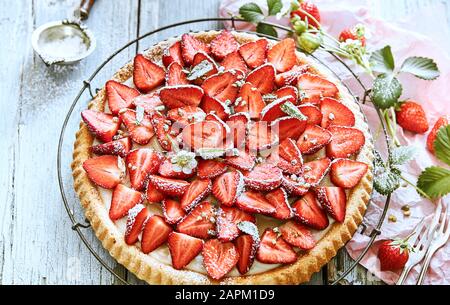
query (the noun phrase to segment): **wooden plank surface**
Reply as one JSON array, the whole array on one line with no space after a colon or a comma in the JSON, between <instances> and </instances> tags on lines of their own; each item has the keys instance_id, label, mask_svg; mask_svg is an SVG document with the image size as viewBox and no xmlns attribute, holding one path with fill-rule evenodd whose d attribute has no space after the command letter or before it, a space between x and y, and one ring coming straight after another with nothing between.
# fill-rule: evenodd
<instances>
[{"instance_id":1,"label":"wooden plank surface","mask_svg":"<svg viewBox=\"0 0 450 305\"><path fill-rule=\"evenodd\" d=\"M98 40L97 49L89 58L74 66L47 68L33 52L30 43L32 30L43 23L67 17L79 1L33 0L21 0L4 3L0 12L0 34L5 38L0 53L2 68L0 72L1 112L0 129L4 137L0 143L0 201L0 284L106 284L117 283L112 275L100 265L70 228L71 224L61 203L56 174L56 149L60 128L69 106L82 84L97 65L115 50L138 35L168 24L183 20L217 15L219 0L127 0L115 1L113 6L110 1L97 1L87 24L94 32ZM374 12L388 19L399 18L430 4L445 1L435 0L380 0L375 2ZM322 284L324 274L331 280L352 261L344 251L328 265L327 273L320 273L313 277L311 284ZM188 25L178 29L163 32L151 39L143 40L139 46L139 51L160 40L190 30L199 30L218 27L217 23L205 23L198 25ZM120 66L133 57L136 47L130 47L105 68L93 86L97 87ZM116 271L128 277L132 283L140 282L110 259L89 230L85 230L88 240ZM367 274L365 268L359 267L346 278L346 283L380 283ZM66 172L65 179L69 179L70 172ZM65 152L70 155L69 145ZM77 219L82 219L81 215L77 214Z\"/></svg>"}]
</instances>

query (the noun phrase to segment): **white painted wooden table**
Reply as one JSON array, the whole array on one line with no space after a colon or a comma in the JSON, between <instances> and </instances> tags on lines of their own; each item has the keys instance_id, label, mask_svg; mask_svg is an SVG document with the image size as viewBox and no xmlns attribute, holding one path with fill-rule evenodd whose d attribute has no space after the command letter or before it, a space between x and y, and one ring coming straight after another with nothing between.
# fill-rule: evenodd
<instances>
[{"instance_id":1,"label":"white painted wooden table","mask_svg":"<svg viewBox=\"0 0 450 305\"><path fill-rule=\"evenodd\" d=\"M2 137L0 147L0 284L109 284L117 282L111 274L96 261L71 229L71 224L63 207L57 182L56 151L59 132L69 106L85 79L93 72L94 68L116 49L141 34L161 26L188 19L217 16L219 0L109 0L97 1L87 24L98 39L98 46L94 54L76 66L61 68L47 68L33 52L30 41L33 29L45 22L67 18L79 0L22 0L12 1L0 0L0 33L2 40L0 51L0 130ZM378 0L373 3L373 12L389 19L398 18L440 0ZM351 262L343 252L329 266L327 271L315 275L310 283L319 284L326 278L333 279L338 271ZM165 32L152 39L143 40L139 47L144 48L161 39L193 29L205 29L219 27L215 22L198 26L193 25ZM130 48L105 69L105 77L109 75L134 55L136 48ZM348 277L349 281L364 283L380 283L368 277L364 268L359 267ZM109 264L115 264L102 250L94 236L88 231L89 239L97 250L108 259ZM138 282L119 265L114 268L133 282ZM446 9L450 13L450 3Z\"/></svg>"}]
</instances>

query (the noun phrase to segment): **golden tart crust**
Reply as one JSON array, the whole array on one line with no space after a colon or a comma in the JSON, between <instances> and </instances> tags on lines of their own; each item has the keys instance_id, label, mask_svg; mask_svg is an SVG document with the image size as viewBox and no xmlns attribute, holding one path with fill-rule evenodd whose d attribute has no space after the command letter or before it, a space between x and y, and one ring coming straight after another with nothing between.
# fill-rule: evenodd
<instances>
[{"instance_id":1,"label":"golden tart crust","mask_svg":"<svg viewBox=\"0 0 450 305\"><path fill-rule=\"evenodd\" d=\"M123 234L109 217L98 188L89 179L82 166L83 162L91 157L89 149L94 142L94 138L90 133L85 123L81 121L74 145L72 168L74 181L74 187L80 199L86 215L97 237L101 241L103 246L116 260L139 278L150 284L299 284L309 281L313 273L317 272L335 256L338 250L344 246L346 242L350 240L362 221L372 192L373 173L373 142L364 116L347 89L326 69L308 59L305 55L298 53L299 60L307 63L319 74L333 82L337 85L340 93L340 101L352 110L356 118L356 123L355 127L363 131L366 137L366 142L356 159L369 164L369 170L357 186L348 193L346 217L344 223L332 223L330 228L311 250L301 255L295 263L278 267L268 271L252 275L233 277L226 277L219 281L215 281L203 274L187 270L177 270L142 252L139 247L126 245ZM160 62L164 50L179 38L174 38L159 43L147 50L143 55L156 62ZM87 108L103 112L105 108L105 88L101 88ZM122 83L132 77L134 63L130 62L121 69L111 78ZM202 41L209 42L221 32L215 31L190 33ZM259 39L256 35L232 32L240 44ZM269 46L277 42L269 40Z\"/></svg>"}]
</instances>

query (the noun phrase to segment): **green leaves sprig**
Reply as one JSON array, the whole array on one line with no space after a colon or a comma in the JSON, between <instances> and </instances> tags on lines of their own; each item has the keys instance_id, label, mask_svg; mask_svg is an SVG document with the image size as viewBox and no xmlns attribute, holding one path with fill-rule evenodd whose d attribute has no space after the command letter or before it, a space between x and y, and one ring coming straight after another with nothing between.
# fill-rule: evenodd
<instances>
[{"instance_id":1,"label":"green leaves sprig","mask_svg":"<svg viewBox=\"0 0 450 305\"><path fill-rule=\"evenodd\" d=\"M259 5L253 2L245 4L239 8L239 12L240 16L246 21L251 22L256 24L256 32L268 35L275 37L279 37L278 36L277 32L273 26L268 24L263 23L267 16L274 16L282 12L283 4L281 0L267 0L267 5L268 11L266 16L263 11L259 6Z\"/></svg>"},{"instance_id":2,"label":"green leaves sprig","mask_svg":"<svg viewBox=\"0 0 450 305\"><path fill-rule=\"evenodd\" d=\"M439 166L433 166L425 169L418 178L417 187L419 188L431 198L434 199L444 196L450 193L450 170ZM437 137L434 143L435 154L438 159L450 166L450 125L440 128L437 134Z\"/></svg>"}]
</instances>

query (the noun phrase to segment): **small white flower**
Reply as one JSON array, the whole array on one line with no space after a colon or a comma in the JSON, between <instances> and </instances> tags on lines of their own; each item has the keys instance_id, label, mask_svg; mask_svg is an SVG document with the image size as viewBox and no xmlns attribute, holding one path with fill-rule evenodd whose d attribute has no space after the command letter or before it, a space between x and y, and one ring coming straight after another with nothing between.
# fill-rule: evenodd
<instances>
[{"instance_id":1,"label":"small white flower","mask_svg":"<svg viewBox=\"0 0 450 305\"><path fill-rule=\"evenodd\" d=\"M195 153L190 152L183 150L181 150L174 155L173 155L171 159L171 163L173 164L173 170L176 172L184 172L182 173L188 174L192 173L192 170L197 167L197 162L195 159Z\"/></svg>"}]
</instances>

